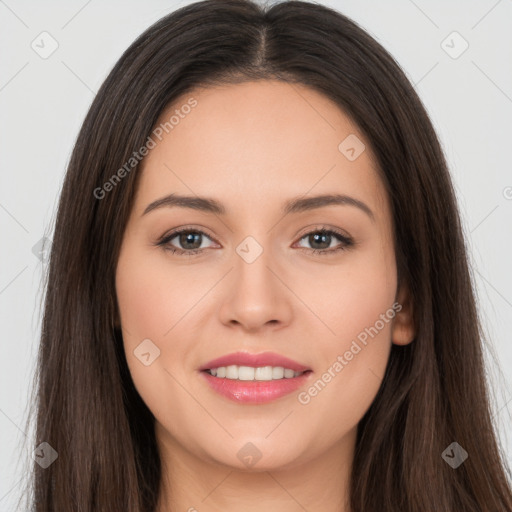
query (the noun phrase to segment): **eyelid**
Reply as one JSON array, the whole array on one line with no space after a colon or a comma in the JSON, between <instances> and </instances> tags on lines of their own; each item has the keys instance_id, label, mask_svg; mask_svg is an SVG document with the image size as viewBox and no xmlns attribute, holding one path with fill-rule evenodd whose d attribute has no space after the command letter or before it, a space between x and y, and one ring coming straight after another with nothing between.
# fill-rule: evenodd
<instances>
[{"instance_id":1,"label":"eyelid","mask_svg":"<svg viewBox=\"0 0 512 512\"><path fill-rule=\"evenodd\" d=\"M178 228L173 229L166 233L157 240L157 245L162 245L168 242L183 232L193 232L198 233L204 235L209 238L214 242L221 245L215 238L214 236L210 234L206 228L189 225L185 225Z\"/></svg>"},{"instance_id":2,"label":"eyelid","mask_svg":"<svg viewBox=\"0 0 512 512\"><path fill-rule=\"evenodd\" d=\"M349 240L353 240L352 236L346 231L336 227L319 223L321 224L316 224L310 225L300 230L295 237L301 239L305 236L318 231L333 232L344 238Z\"/></svg>"}]
</instances>

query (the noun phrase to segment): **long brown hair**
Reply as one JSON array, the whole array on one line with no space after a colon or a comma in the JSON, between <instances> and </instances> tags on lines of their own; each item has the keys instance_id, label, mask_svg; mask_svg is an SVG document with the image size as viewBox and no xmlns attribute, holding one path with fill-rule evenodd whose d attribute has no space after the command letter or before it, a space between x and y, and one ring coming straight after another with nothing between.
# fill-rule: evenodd
<instances>
[{"instance_id":1,"label":"long brown hair","mask_svg":"<svg viewBox=\"0 0 512 512\"><path fill-rule=\"evenodd\" d=\"M407 346L393 345L385 375L376 398L359 424L350 491L352 512L512 511L512 494L492 422L483 364L480 326L459 213L445 158L430 120L416 92L393 57L352 20L325 6L294 0L263 7L249 0L206 0L182 7L151 26L121 56L98 92L79 133L61 191L45 289L43 321L36 378L36 447L46 441L59 455L46 470L34 462L27 491L34 511L154 512L160 490L161 465L154 434L154 418L134 388L123 352L121 333L114 325L117 311L114 276L121 243L140 173L136 164L100 199L96 193L145 143L162 111L177 97L200 86L265 79L305 84L327 96L355 121L373 148L392 207L399 284L407 283L413 301L416 338ZM466 461L454 470L441 455L455 441L470 455Z\"/></svg>"}]
</instances>

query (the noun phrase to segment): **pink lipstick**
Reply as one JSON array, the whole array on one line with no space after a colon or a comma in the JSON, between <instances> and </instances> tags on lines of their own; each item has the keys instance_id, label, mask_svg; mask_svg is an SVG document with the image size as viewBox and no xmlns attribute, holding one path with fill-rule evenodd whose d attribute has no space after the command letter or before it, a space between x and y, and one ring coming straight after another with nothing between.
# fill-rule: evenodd
<instances>
[{"instance_id":1,"label":"pink lipstick","mask_svg":"<svg viewBox=\"0 0 512 512\"><path fill-rule=\"evenodd\" d=\"M240 403L251 404L261 404L276 400L295 391L309 381L313 371L305 365L275 353L269 352L258 354L252 354L245 352L237 352L210 361L199 368L200 375L214 391L227 398Z\"/></svg>"}]
</instances>

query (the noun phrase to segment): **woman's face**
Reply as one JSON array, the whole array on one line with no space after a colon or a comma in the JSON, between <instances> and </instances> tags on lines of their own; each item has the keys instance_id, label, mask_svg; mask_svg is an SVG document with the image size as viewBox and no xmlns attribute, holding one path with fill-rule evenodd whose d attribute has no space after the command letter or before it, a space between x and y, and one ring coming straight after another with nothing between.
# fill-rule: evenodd
<instances>
[{"instance_id":1,"label":"woman's face","mask_svg":"<svg viewBox=\"0 0 512 512\"><path fill-rule=\"evenodd\" d=\"M124 236L116 273L116 289L127 362L136 388L155 417L157 438L170 453L183 452L205 462L258 470L292 467L353 446L357 424L373 401L384 374L392 342L403 344L413 339L408 323L410 312L398 293L390 206L367 142L357 127L329 99L306 87L273 81L260 81L199 90L184 96L163 114L160 121L168 124L153 131L150 153L144 159L135 202ZM230 361L208 365L209 361L238 352L254 355L269 353L287 358L309 371L298 377L289 377L292 364L269 358ZM172 194L191 198L186 200L149 205ZM319 196L346 196L340 201L313 200ZM221 367L216 377L201 369L212 366ZM175 236L172 231L185 228L186 232Z\"/></svg>"}]
</instances>

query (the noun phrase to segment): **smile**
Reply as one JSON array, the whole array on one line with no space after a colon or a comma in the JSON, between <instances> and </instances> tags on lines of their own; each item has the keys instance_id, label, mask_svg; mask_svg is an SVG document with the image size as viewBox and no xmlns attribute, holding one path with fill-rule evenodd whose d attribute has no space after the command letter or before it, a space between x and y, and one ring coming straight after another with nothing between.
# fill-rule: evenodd
<instances>
[{"instance_id":1,"label":"smile","mask_svg":"<svg viewBox=\"0 0 512 512\"><path fill-rule=\"evenodd\" d=\"M231 365L226 367L221 367L200 371L200 376L205 379L210 388L218 394L232 401L245 404L261 404L268 403L290 394L302 387L308 382L313 372L309 370L299 372L282 367L254 367Z\"/></svg>"}]
</instances>

